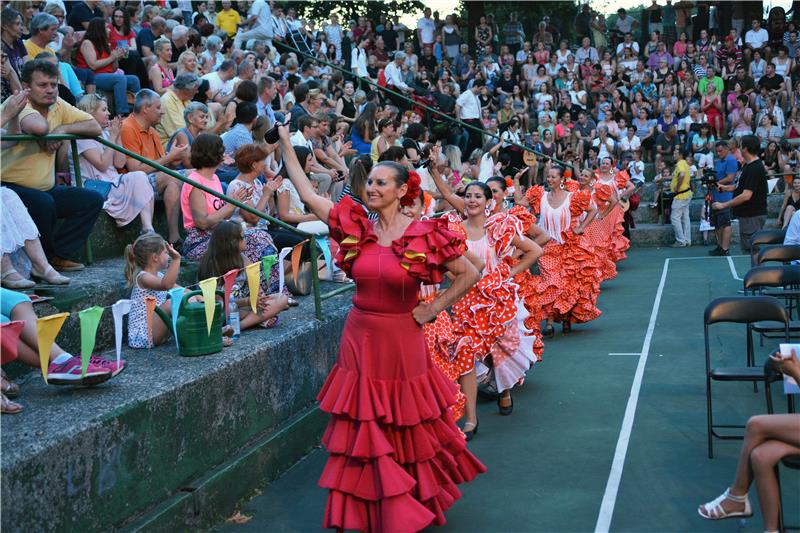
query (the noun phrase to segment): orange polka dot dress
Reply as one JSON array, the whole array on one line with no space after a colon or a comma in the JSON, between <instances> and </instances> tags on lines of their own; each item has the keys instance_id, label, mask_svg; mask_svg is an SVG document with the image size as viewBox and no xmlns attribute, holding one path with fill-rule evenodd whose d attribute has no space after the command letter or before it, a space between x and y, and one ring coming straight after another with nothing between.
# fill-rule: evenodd
<instances>
[{"instance_id":1,"label":"orange polka dot dress","mask_svg":"<svg viewBox=\"0 0 800 533\"><path fill-rule=\"evenodd\" d=\"M533 212L539 216L539 226L547 232L552 239L545 245L543 256L539 259L540 275L536 277L537 288L536 292L539 302L538 315L533 315L534 320L552 319L558 322L578 323L591 321L602 314L595 304L601 275L591 241L584 235L576 235L574 231L582 214L590 209L591 194L587 191L568 192L567 196L560 205L554 206L549 201L550 196L540 185L528 189L526 197Z\"/></svg>"},{"instance_id":2,"label":"orange polka dot dress","mask_svg":"<svg viewBox=\"0 0 800 533\"><path fill-rule=\"evenodd\" d=\"M622 225L624 217L624 213L620 205L617 203L610 213L601 221L604 229L610 236L608 244L608 249L612 260L616 263L627 258L626 253L630 246L630 242L624 235L624 229ZM623 171L615 171L615 174L605 179L597 173L597 183L609 186L612 190L618 200L621 191L625 189L629 181L629 177L627 173Z\"/></svg>"},{"instance_id":3,"label":"orange polka dot dress","mask_svg":"<svg viewBox=\"0 0 800 533\"><path fill-rule=\"evenodd\" d=\"M611 242L612 238L612 232L609 225L602 220L595 218L586 228L585 233L593 246L596 257L601 273L601 281L614 279L617 275L616 263L613 258ZM614 191L611 186L595 182L591 190L592 197L592 201L598 209L598 216L607 208L614 193Z\"/></svg>"}]
</instances>

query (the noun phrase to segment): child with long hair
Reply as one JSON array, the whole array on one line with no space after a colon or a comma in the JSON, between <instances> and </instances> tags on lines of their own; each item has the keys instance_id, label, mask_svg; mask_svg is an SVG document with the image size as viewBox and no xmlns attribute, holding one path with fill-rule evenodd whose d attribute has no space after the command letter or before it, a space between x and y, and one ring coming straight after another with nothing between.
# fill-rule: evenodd
<instances>
[{"instance_id":1,"label":"child with long hair","mask_svg":"<svg viewBox=\"0 0 800 533\"><path fill-rule=\"evenodd\" d=\"M200 261L198 276L200 280L215 277L219 277L234 269L243 269L246 265L243 253L246 248L244 232L241 224L231 221L223 221L214 229L207 249ZM288 307L288 297L283 294L270 294L260 293L257 306L257 313L253 313L250 306L249 291L244 271L241 271L237 277L232 292L234 299L240 311L240 329L244 330L261 324L265 327L273 327L277 322L278 314Z\"/></svg>"},{"instance_id":2,"label":"child with long hair","mask_svg":"<svg viewBox=\"0 0 800 533\"><path fill-rule=\"evenodd\" d=\"M170 316L172 303L168 298L168 291L176 286L176 281L180 270L181 256L175 249L158 234L150 233L140 236L125 248L125 275L128 285L132 287L131 299L132 303L128 321L128 343L131 348L146 348L164 343L170 336L170 329L160 320L152 320L152 346L148 338L145 297L150 296L155 297L157 305Z\"/></svg>"}]
</instances>

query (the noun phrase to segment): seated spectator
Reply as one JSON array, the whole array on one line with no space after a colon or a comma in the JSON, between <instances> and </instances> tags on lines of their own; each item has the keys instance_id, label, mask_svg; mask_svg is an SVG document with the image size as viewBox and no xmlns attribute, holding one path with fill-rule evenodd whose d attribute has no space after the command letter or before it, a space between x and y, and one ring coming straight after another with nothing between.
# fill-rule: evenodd
<instances>
[{"instance_id":1,"label":"seated spectator","mask_svg":"<svg viewBox=\"0 0 800 533\"><path fill-rule=\"evenodd\" d=\"M787 414L760 415L751 417L748 421L734 479L730 487L714 500L701 505L698 509L699 514L704 518L711 520L751 516L752 512L747 493L755 480L763 519L763 527L765 531L779 531L780 491L775 470L783 457L800 454L800 414ZM777 353L771 357L772 362L784 374L800 382L800 363L793 348L791 356L787 358Z\"/></svg>"},{"instance_id":2,"label":"seated spectator","mask_svg":"<svg viewBox=\"0 0 800 533\"><path fill-rule=\"evenodd\" d=\"M284 166L281 170L283 181L277 192L277 204L278 216L282 221L295 226L306 223L323 224L315 215L307 212L305 205L301 200L297 191L291 182L288 178ZM310 149L304 146L293 145L294 151L306 173L310 172L313 161L313 156Z\"/></svg>"},{"instance_id":3,"label":"seated spectator","mask_svg":"<svg viewBox=\"0 0 800 533\"><path fill-rule=\"evenodd\" d=\"M759 126L755 129L755 134L758 138L760 142L762 151L767 146L768 142L779 142L783 135L783 131L777 126L773 125L771 117L768 115L764 115Z\"/></svg>"},{"instance_id":4,"label":"seated spectator","mask_svg":"<svg viewBox=\"0 0 800 533\"><path fill-rule=\"evenodd\" d=\"M20 13L9 7L5 7L0 14L0 36L2 40L3 64L1 89L2 87L2 101L21 89L20 79L22 66L30 59L25 46L21 38L22 32L22 18Z\"/></svg>"},{"instance_id":5,"label":"seated spectator","mask_svg":"<svg viewBox=\"0 0 800 533\"><path fill-rule=\"evenodd\" d=\"M126 52L118 61L119 68L126 73L135 74L139 79L141 87L149 87L149 81L146 68L138 48L136 34L132 27L130 11L121 6L114 8L112 13L110 25L108 25L109 37L109 43L112 51L118 48L123 48Z\"/></svg>"},{"instance_id":6,"label":"seated spectator","mask_svg":"<svg viewBox=\"0 0 800 533\"><path fill-rule=\"evenodd\" d=\"M187 183L182 186L180 197L186 238L183 248L184 255L191 260L200 260L207 251L213 230L220 222L230 219L237 207L226 202ZM191 150L191 165L195 169L188 178L222 194L222 185L216 174L217 169L223 160L225 149L221 138L215 134L202 133L194 140ZM250 263L260 261L263 256L277 253L269 233L255 228L245 230L245 248L243 253ZM240 188L228 196L238 201L249 201L252 191L247 188ZM277 267L269 275L269 292L274 294L278 290Z\"/></svg>"},{"instance_id":7,"label":"seated spectator","mask_svg":"<svg viewBox=\"0 0 800 533\"><path fill-rule=\"evenodd\" d=\"M200 77L204 74L199 64L197 57L194 52L188 50L180 54L177 63L176 75L180 75L186 73L194 74Z\"/></svg>"},{"instance_id":8,"label":"seated spectator","mask_svg":"<svg viewBox=\"0 0 800 533\"><path fill-rule=\"evenodd\" d=\"M748 100L746 96L742 95L737 97L736 106L731 112L729 116L730 130L730 136L734 138L738 138L743 136L752 134L753 111L748 106Z\"/></svg>"},{"instance_id":9,"label":"seated spectator","mask_svg":"<svg viewBox=\"0 0 800 533\"><path fill-rule=\"evenodd\" d=\"M154 194L147 175L141 171L120 174L116 169L125 167L127 159L123 153L108 149L97 141L90 139L77 140L77 149L80 156L80 169L82 178L106 181L113 184L103 207L106 212L114 219L119 227L126 226L138 216L141 221L141 233L154 232L153 224ZM94 93L83 97L79 103L78 108L91 115L103 128L103 138L115 144L120 144L121 119L117 117L110 122L107 103L102 96ZM74 173L74 169L71 165L70 170Z\"/></svg>"},{"instance_id":10,"label":"seated spectator","mask_svg":"<svg viewBox=\"0 0 800 533\"><path fill-rule=\"evenodd\" d=\"M192 101L184 108L184 118L186 126L181 128L171 136L165 149L169 153L174 145L191 145L195 137L207 131L209 120L209 109L204 103ZM190 168L190 149L184 153L183 160L177 168Z\"/></svg>"},{"instance_id":11,"label":"seated spectator","mask_svg":"<svg viewBox=\"0 0 800 533\"><path fill-rule=\"evenodd\" d=\"M234 91L235 89L233 81L236 71L236 63L232 60L225 60L220 63L218 70L206 74L202 77L209 82L210 99L215 102L224 105L235 96Z\"/></svg>"},{"instance_id":12,"label":"seated spectator","mask_svg":"<svg viewBox=\"0 0 800 533\"><path fill-rule=\"evenodd\" d=\"M180 165L186 152L190 149L189 145L173 145L171 151L166 153L154 126L161 120L162 114L161 100L156 92L144 88L136 94L133 111L122 123L120 136L123 147L148 159L168 167L175 168ZM126 165L128 172L142 171L147 173L151 185L159 197L163 199L167 217L168 231L168 241L172 244L178 243L180 239L179 227L180 221L180 185L176 179L132 157L127 157Z\"/></svg>"},{"instance_id":13,"label":"seated spectator","mask_svg":"<svg viewBox=\"0 0 800 533\"><path fill-rule=\"evenodd\" d=\"M20 268L25 274L29 273L31 278L53 285L64 285L69 283L70 279L59 274L48 261L39 239L39 232L24 205L16 194L7 187L0 187L0 195L2 199L2 213L0 213L0 241L2 245L2 264L0 268L2 272L2 287L16 290L29 289L35 286L36 282L29 279L17 270L14 263L22 263L26 269Z\"/></svg>"},{"instance_id":14,"label":"seated spectator","mask_svg":"<svg viewBox=\"0 0 800 533\"><path fill-rule=\"evenodd\" d=\"M155 127L161 142L165 147L174 134L186 125L184 112L187 106L198 93L201 83L200 78L193 74L186 73L178 76L171 85L160 97L163 115Z\"/></svg>"},{"instance_id":15,"label":"seated spectator","mask_svg":"<svg viewBox=\"0 0 800 533\"><path fill-rule=\"evenodd\" d=\"M175 79L175 74L169 66L172 56L172 44L170 40L165 37L161 37L154 42L154 52L156 60L148 70L148 75L150 83L154 90L160 95L165 94L167 90L173 83Z\"/></svg>"},{"instance_id":16,"label":"seated spectator","mask_svg":"<svg viewBox=\"0 0 800 533\"><path fill-rule=\"evenodd\" d=\"M677 129L674 125L667 128L667 130L656 137L655 145L656 153L656 164L662 162L669 166L671 166L674 162L674 156L676 148L679 148L680 142L677 133Z\"/></svg>"},{"instance_id":17,"label":"seated spectator","mask_svg":"<svg viewBox=\"0 0 800 533\"><path fill-rule=\"evenodd\" d=\"M226 160L217 170L217 175L222 182L228 183L234 179L239 173L234 163L233 156L238 149L248 144L252 144L254 140L252 132L259 118L257 108L255 104L250 102L241 102L236 107L236 122L235 126L221 136L224 146Z\"/></svg>"},{"instance_id":18,"label":"seated spectator","mask_svg":"<svg viewBox=\"0 0 800 533\"><path fill-rule=\"evenodd\" d=\"M60 22L52 15L45 13L38 13L33 18L31 22L31 38L23 42L29 58L34 58L40 53L47 50L52 51L49 45L54 39Z\"/></svg>"},{"instance_id":19,"label":"seated spectator","mask_svg":"<svg viewBox=\"0 0 800 533\"><path fill-rule=\"evenodd\" d=\"M99 193L81 188L56 185L54 170L56 152L64 141L49 141L41 148L34 144L20 143L9 149L3 149L2 173L4 185L15 191L27 208L39 231L43 248L52 265L58 270L70 271L82 269L84 265L68 260L85 243L102 208L103 198ZM63 133L94 136L103 134L99 124L89 115L69 105L57 96L58 67L44 60L34 60L24 64L21 80L24 88L28 90L28 105L18 114L19 129L22 133L38 136ZM55 230L56 222L59 218L64 220L59 229Z\"/></svg>"},{"instance_id":20,"label":"seated spectator","mask_svg":"<svg viewBox=\"0 0 800 533\"><path fill-rule=\"evenodd\" d=\"M76 56L76 67L93 70L95 84L99 90L112 91L115 114L124 116L129 113L127 91L136 92L140 90L140 83L138 77L118 72L117 61L125 55L126 51L122 48L111 49L109 43L104 19L98 17L91 20L84 39L81 44Z\"/></svg>"},{"instance_id":21,"label":"seated spectator","mask_svg":"<svg viewBox=\"0 0 800 533\"><path fill-rule=\"evenodd\" d=\"M231 289L231 297L240 311L240 331L261 325L268 328L277 324L278 314L289 307L290 299L284 294L270 294L266 280L262 277L261 287L256 312L252 312L249 287L243 267L255 262L241 252L247 237L242 225L233 221L227 220L219 223L212 232L207 249L200 261L198 279L206 279L212 277L219 277L232 270L240 270Z\"/></svg>"},{"instance_id":22,"label":"seated spectator","mask_svg":"<svg viewBox=\"0 0 800 533\"><path fill-rule=\"evenodd\" d=\"M166 23L165 19L159 16L155 16L149 24L149 27L145 27L137 34L137 41L139 52L142 58L147 58L154 55L154 45L155 41L166 33Z\"/></svg>"}]
</instances>

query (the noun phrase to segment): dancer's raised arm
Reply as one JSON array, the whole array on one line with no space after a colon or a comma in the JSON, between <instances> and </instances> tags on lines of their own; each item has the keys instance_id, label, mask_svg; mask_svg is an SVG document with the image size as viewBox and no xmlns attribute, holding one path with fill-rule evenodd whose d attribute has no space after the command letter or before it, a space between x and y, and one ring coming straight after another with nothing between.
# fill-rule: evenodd
<instances>
[{"instance_id":1,"label":"dancer's raised arm","mask_svg":"<svg viewBox=\"0 0 800 533\"><path fill-rule=\"evenodd\" d=\"M319 195L315 190L304 170L298 160L289 138L289 131L287 126L279 126L280 145L282 153L283 163L286 168L289 177L304 204L321 220L326 223L328 223L330 212L334 205L332 201Z\"/></svg>"}]
</instances>

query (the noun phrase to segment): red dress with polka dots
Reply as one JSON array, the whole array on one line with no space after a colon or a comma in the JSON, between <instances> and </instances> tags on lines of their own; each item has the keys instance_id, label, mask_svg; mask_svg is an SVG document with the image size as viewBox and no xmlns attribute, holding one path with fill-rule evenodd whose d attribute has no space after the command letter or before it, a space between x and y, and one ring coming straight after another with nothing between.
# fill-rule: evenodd
<instances>
[{"instance_id":1,"label":"red dress with polka dots","mask_svg":"<svg viewBox=\"0 0 800 533\"><path fill-rule=\"evenodd\" d=\"M624 229L622 225L624 217L624 213L621 206L617 203L610 213L600 222L603 229L610 237L608 244L609 253L611 258L615 263L626 259L626 252L630 246L630 242L624 235ZM615 198L619 199L620 191L625 189L629 181L629 177L626 171L615 171L614 176L606 180L601 179L599 174L596 175L597 183L609 186L612 190Z\"/></svg>"},{"instance_id":2,"label":"red dress with polka dots","mask_svg":"<svg viewBox=\"0 0 800 533\"><path fill-rule=\"evenodd\" d=\"M490 382L497 392L502 392L522 382L526 373L537 359L532 349L535 339L531 330L521 329L517 316L521 313L527 314L517 295L517 285L510 277L511 266L507 260L515 253L512 241L522 234L522 224L517 218L501 211L486 220L484 237L475 241L467 240L467 247L485 262L484 274L480 281L460 300L453 307L453 314L460 337L456 347L459 357L469 355L478 362L477 369L478 379L483 382Z\"/></svg>"},{"instance_id":3,"label":"red dress with polka dots","mask_svg":"<svg viewBox=\"0 0 800 533\"><path fill-rule=\"evenodd\" d=\"M593 247L601 273L601 281L611 280L615 278L617 274L616 263L612 258L610 241L612 235L603 221L595 218L586 228L584 233L589 239ZM607 207L614 193L613 189L610 186L595 182L591 190L593 204L598 208L598 214L603 212Z\"/></svg>"},{"instance_id":4,"label":"red dress with polka dots","mask_svg":"<svg viewBox=\"0 0 800 533\"><path fill-rule=\"evenodd\" d=\"M332 416L322 441L330 455L318 484L329 491L323 522L325 528L378 532L413 532L445 523L444 512L461 496L457 484L467 482L487 469L467 450L465 440L453 421L450 408L455 402L456 387L431 361L422 329L410 314L418 303L419 283L434 284L442 282L445 263L460 256L463 242L439 221L414 221L391 246L381 246L363 208L346 196L331 212L329 220L330 235L339 245L337 264L356 282L356 293L341 338L338 358L318 396L321 409Z\"/></svg>"},{"instance_id":5,"label":"red dress with polka dots","mask_svg":"<svg viewBox=\"0 0 800 533\"><path fill-rule=\"evenodd\" d=\"M568 321L572 323L589 322L602 314L596 306L596 297L601 275L593 248L586 235L576 235L573 230L577 226L580 216L590 208L590 193L586 191L569 192L563 202L557 206L552 206L548 200L548 196L540 185L528 189L526 197L532 210L539 216L539 226L547 232L552 239L545 245L543 256L539 259L540 275L535 277L538 285L539 315L534 315L534 319L539 321L549 318L559 322Z\"/></svg>"}]
</instances>

